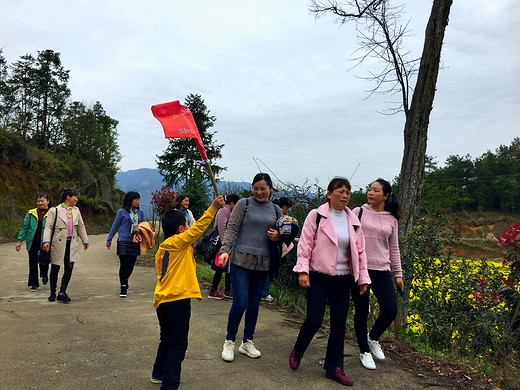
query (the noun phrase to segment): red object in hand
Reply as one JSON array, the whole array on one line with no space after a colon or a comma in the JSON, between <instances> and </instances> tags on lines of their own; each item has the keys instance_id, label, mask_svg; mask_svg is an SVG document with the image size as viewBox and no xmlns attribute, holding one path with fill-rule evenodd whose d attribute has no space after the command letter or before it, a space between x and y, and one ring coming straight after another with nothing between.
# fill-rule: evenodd
<instances>
[{"instance_id":1,"label":"red object in hand","mask_svg":"<svg viewBox=\"0 0 520 390\"><path fill-rule=\"evenodd\" d=\"M206 152L192 114L188 107L181 105L179 101L172 102L155 105L151 107L152 112L155 118L162 124L166 138L194 138L196 142L198 150L203 160L207 160Z\"/></svg>"}]
</instances>

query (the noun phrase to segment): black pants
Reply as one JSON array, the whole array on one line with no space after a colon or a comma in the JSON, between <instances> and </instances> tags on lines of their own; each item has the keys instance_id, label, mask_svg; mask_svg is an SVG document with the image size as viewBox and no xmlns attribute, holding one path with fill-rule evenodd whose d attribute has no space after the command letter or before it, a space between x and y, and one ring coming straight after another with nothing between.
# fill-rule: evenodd
<instances>
[{"instance_id":1,"label":"black pants","mask_svg":"<svg viewBox=\"0 0 520 390\"><path fill-rule=\"evenodd\" d=\"M136 262L137 256L125 255L119 255L120 260L119 277L121 286L128 286L128 280L132 273Z\"/></svg>"},{"instance_id":2,"label":"black pants","mask_svg":"<svg viewBox=\"0 0 520 390\"><path fill-rule=\"evenodd\" d=\"M62 277L60 291L61 293L65 293L71 278L74 262L70 262L70 250L71 240L67 240L64 258L64 273ZM56 293L58 274L60 269L60 265L51 264L50 281L50 289L51 293Z\"/></svg>"},{"instance_id":3,"label":"black pants","mask_svg":"<svg viewBox=\"0 0 520 390\"><path fill-rule=\"evenodd\" d=\"M357 285L352 287L352 296L355 310L354 319L354 326L359 348L361 353L369 352L367 337L367 323L369 311L369 294L371 289L379 303L380 313L374 324L370 333L371 340L378 340L383 333L391 324L397 313L397 301L393 279L390 271L382 271L368 270L371 281L369 288L363 295L359 295L359 288Z\"/></svg>"},{"instance_id":4,"label":"black pants","mask_svg":"<svg viewBox=\"0 0 520 390\"><path fill-rule=\"evenodd\" d=\"M215 270L215 274L212 282L212 286L210 291L212 292L216 291L220 282L223 272L224 274L224 270L222 267L221 269ZM225 291L227 292L231 289L231 285L229 273L225 273Z\"/></svg>"},{"instance_id":5,"label":"black pants","mask_svg":"<svg viewBox=\"0 0 520 390\"><path fill-rule=\"evenodd\" d=\"M177 301L162 303L156 309L160 327L160 341L152 374L155 378L164 376L162 384L161 390L178 389L180 382L181 364L184 359L188 344L189 323L191 315L191 306L190 299L183 299Z\"/></svg>"},{"instance_id":6,"label":"black pants","mask_svg":"<svg viewBox=\"0 0 520 390\"><path fill-rule=\"evenodd\" d=\"M37 258L40 246L40 242L33 241L33 243L28 253L29 257L29 266L28 287L39 287L38 266L40 271L40 277L48 277L48 271L49 265L39 265Z\"/></svg>"},{"instance_id":7,"label":"black pants","mask_svg":"<svg viewBox=\"0 0 520 390\"><path fill-rule=\"evenodd\" d=\"M351 287L354 283L354 279L352 275L332 276L311 271L309 275L310 281L310 285L307 289L307 316L301 328L296 342L294 346L296 356L302 357L316 333L321 327L327 302L330 308L330 333L327 346L324 368L328 372L333 371L338 367L343 370L344 346L345 329L349 303L349 298Z\"/></svg>"}]
</instances>

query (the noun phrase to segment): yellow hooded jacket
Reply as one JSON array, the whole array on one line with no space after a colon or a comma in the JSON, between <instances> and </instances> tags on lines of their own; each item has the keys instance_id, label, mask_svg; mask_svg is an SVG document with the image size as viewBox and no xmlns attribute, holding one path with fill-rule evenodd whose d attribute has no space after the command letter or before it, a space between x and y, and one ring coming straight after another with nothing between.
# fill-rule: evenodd
<instances>
[{"instance_id":1,"label":"yellow hooded jacket","mask_svg":"<svg viewBox=\"0 0 520 390\"><path fill-rule=\"evenodd\" d=\"M192 244L202 235L210 224L216 213L213 209L208 208L203 215L192 227L181 233L173 235L162 242L159 247L155 257L155 265L158 279L154 295L153 305L156 308L162 303L175 301L188 298L195 298L202 300L200 289L196 275L196 262L193 255L193 248Z\"/></svg>"}]
</instances>

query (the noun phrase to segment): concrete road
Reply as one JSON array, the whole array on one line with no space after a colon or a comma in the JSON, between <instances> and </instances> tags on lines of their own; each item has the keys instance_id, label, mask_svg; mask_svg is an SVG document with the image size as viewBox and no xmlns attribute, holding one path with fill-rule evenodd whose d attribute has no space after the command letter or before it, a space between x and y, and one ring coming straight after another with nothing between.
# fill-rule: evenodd
<instances>
[{"instance_id":1,"label":"concrete road","mask_svg":"<svg viewBox=\"0 0 520 390\"><path fill-rule=\"evenodd\" d=\"M90 236L90 249L81 252L81 259L76 263L68 291L72 303L48 302L49 286L41 286L38 292L30 292L27 286L28 260L26 251L15 252L14 243L0 245L0 389L159 389L161 385L151 384L150 378L159 336L159 328L152 302L156 276L153 268L137 266L131 278L128 298L119 298L118 262L114 246L109 252L104 245L105 236ZM309 348L298 371L292 371L288 365L288 357L298 332L298 322L274 307L262 304L254 343L262 353L262 358L254 359L236 353L235 362L227 363L220 359L228 312L231 304L230 300L219 301L207 299L207 290L203 290L203 302L193 300L188 352L182 367L181 389L190 390L319 389L339 389L344 387L326 378L319 362L325 354L326 336L318 335ZM345 372L354 379L354 386L361 389L418 389L428 387L427 380L402 369L391 358L379 363L375 372L361 368L355 343L346 342Z\"/></svg>"}]
</instances>

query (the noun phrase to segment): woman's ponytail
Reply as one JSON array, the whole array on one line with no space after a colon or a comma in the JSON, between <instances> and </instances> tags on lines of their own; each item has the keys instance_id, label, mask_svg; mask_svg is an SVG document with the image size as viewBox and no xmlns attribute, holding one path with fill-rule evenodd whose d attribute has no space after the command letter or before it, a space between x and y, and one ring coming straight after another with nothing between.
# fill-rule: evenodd
<instances>
[{"instance_id":1,"label":"woman's ponytail","mask_svg":"<svg viewBox=\"0 0 520 390\"><path fill-rule=\"evenodd\" d=\"M398 220L402 218L401 210L400 209L400 205L397 196L392 192L392 188L389 182L383 179L379 178L376 180L382 187L384 195L388 195L384 205L384 210L391 213Z\"/></svg>"},{"instance_id":2,"label":"woman's ponytail","mask_svg":"<svg viewBox=\"0 0 520 390\"><path fill-rule=\"evenodd\" d=\"M396 195L393 193L391 193L385 201L385 206L384 204L385 211L388 211L398 220L402 218L402 214L401 214L399 202Z\"/></svg>"}]
</instances>

